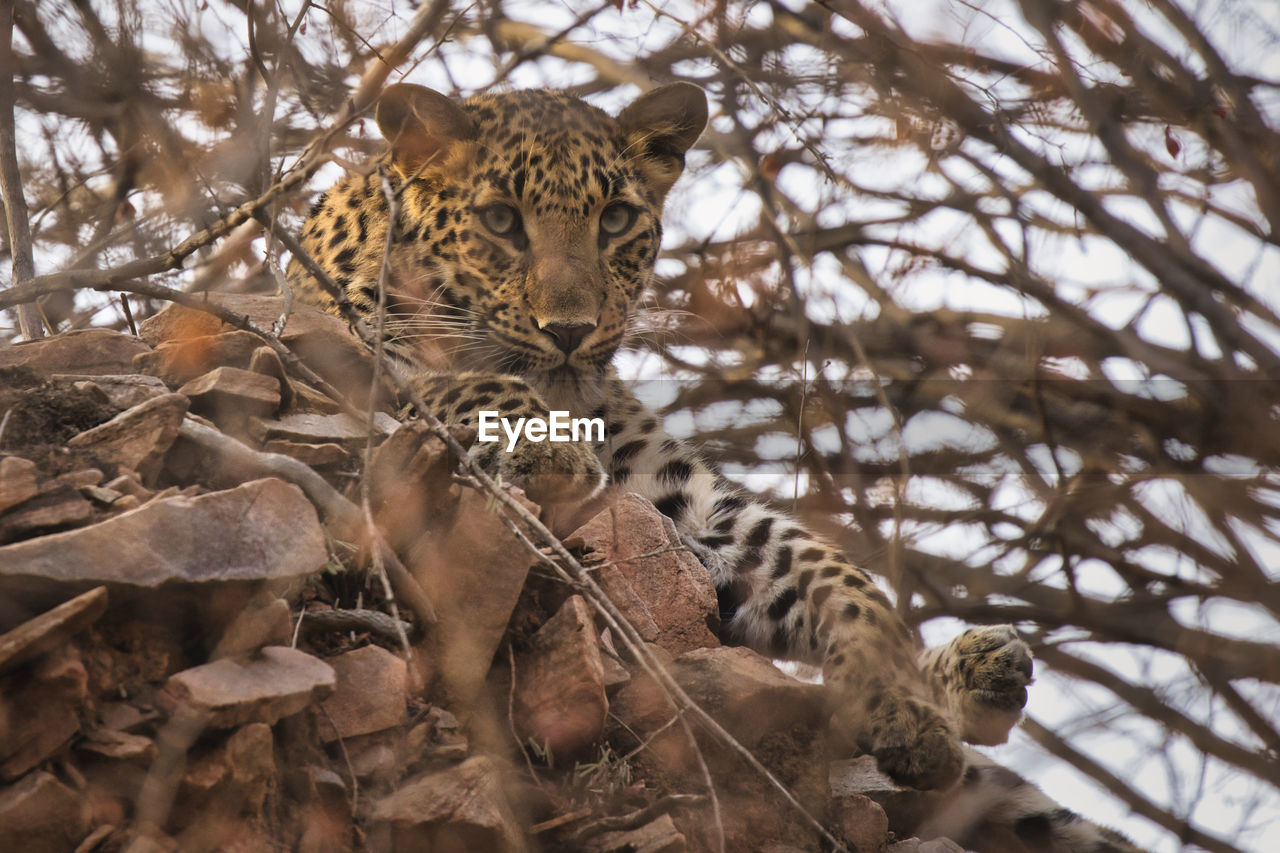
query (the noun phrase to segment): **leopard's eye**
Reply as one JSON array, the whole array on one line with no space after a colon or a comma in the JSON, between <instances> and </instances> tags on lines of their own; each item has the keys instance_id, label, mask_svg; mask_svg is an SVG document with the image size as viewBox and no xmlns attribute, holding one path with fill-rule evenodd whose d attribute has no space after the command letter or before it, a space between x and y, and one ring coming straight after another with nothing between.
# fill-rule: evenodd
<instances>
[{"instance_id":1,"label":"leopard's eye","mask_svg":"<svg viewBox=\"0 0 1280 853\"><path fill-rule=\"evenodd\" d=\"M513 237L519 234L522 229L520 216L517 210L509 205L501 203L494 203L483 208L479 211L482 223L494 234L501 237Z\"/></svg>"},{"instance_id":2,"label":"leopard's eye","mask_svg":"<svg viewBox=\"0 0 1280 853\"><path fill-rule=\"evenodd\" d=\"M626 232L634 222L637 214L636 208L629 204L619 202L615 202L604 209L600 217L600 229L603 234L616 237Z\"/></svg>"}]
</instances>

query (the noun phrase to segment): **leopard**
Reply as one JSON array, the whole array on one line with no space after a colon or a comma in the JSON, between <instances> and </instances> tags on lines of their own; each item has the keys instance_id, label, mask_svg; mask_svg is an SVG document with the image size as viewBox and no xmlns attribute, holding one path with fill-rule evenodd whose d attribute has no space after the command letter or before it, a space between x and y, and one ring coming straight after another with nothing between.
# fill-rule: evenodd
<instances>
[{"instance_id":1,"label":"leopard","mask_svg":"<svg viewBox=\"0 0 1280 853\"><path fill-rule=\"evenodd\" d=\"M642 298L651 288L661 243L664 202L709 119L707 96L696 84L675 82L648 89L614 116L567 92L543 89L483 93L460 101L414 83L396 83L383 90L374 117L388 150L369 167L353 170L318 199L304 224L300 245L370 324L380 319L385 349L408 366L423 403L443 422L474 428L483 410L509 417L546 417L553 409L604 421L605 435L577 441L476 444L471 452L487 471L543 506L583 502L608 490L641 494L674 523L682 543L707 567L717 593L722 638L771 657L817 666L826 687L832 736L875 759L880 769L901 785L928 790L999 785L1004 777L967 753L964 744L1000 745L1021 718L1033 672L1031 650L1011 626L972 626L944 646L921 649L888 597L868 572L795 517L754 498L720 474L698 451L673 436L618 376L614 357L632 332ZM1107 832L1080 833L1081 820L1021 787L1013 824L1032 826L1073 850L1128 850ZM288 285L301 299L337 313L337 302L297 257L287 269Z\"/></svg>"}]
</instances>

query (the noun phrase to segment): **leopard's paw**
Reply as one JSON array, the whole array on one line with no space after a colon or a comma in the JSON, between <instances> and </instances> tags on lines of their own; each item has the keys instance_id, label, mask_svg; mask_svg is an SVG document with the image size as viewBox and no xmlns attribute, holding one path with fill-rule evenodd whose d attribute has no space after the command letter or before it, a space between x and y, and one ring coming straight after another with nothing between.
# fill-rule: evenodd
<instances>
[{"instance_id":1,"label":"leopard's paw","mask_svg":"<svg viewBox=\"0 0 1280 853\"><path fill-rule=\"evenodd\" d=\"M947 681L950 703L959 714L965 740L976 744L993 745L1005 742L1012 727L1017 724L1027 700L1027 685L1031 682L1033 669L1030 649L1010 625L973 627L956 638L949 649Z\"/></svg>"},{"instance_id":2,"label":"leopard's paw","mask_svg":"<svg viewBox=\"0 0 1280 853\"><path fill-rule=\"evenodd\" d=\"M939 710L932 705L902 691L890 690L868 705L869 716L864 720L849 720L850 724L860 727L859 747L876 758L880 770L901 785L930 790L949 788L958 781L964 768L964 758L959 738ZM837 726L842 722L837 714Z\"/></svg>"},{"instance_id":3,"label":"leopard's paw","mask_svg":"<svg viewBox=\"0 0 1280 853\"><path fill-rule=\"evenodd\" d=\"M587 500L599 494L607 483L607 474L591 447L583 442L532 442L524 439L510 452L499 442L479 444L472 451L475 458L491 475L499 476L503 482L521 487L530 499L538 504L573 503Z\"/></svg>"}]
</instances>

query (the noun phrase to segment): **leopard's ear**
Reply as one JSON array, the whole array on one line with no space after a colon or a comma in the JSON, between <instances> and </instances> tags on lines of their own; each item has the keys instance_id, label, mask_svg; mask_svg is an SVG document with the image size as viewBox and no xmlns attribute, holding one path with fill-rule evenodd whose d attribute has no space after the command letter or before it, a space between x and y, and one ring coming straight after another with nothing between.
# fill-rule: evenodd
<instances>
[{"instance_id":1,"label":"leopard's ear","mask_svg":"<svg viewBox=\"0 0 1280 853\"><path fill-rule=\"evenodd\" d=\"M616 119L627 141L628 151L645 159L641 166L645 175L660 197L664 196L684 169L684 153L695 143L709 119L706 96L701 88L683 81L658 87L644 94L621 112Z\"/></svg>"},{"instance_id":2,"label":"leopard's ear","mask_svg":"<svg viewBox=\"0 0 1280 853\"><path fill-rule=\"evenodd\" d=\"M458 143L474 139L477 132L473 122L457 103L437 91L419 85L399 83L386 87L377 104L376 121L381 132L391 145L392 163L406 176L417 174L423 169L440 169Z\"/></svg>"}]
</instances>

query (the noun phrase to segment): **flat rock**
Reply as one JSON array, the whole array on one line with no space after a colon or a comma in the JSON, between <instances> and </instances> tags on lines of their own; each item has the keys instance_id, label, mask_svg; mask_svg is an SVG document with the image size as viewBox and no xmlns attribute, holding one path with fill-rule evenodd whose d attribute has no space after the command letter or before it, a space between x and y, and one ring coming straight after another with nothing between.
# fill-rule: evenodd
<instances>
[{"instance_id":1,"label":"flat rock","mask_svg":"<svg viewBox=\"0 0 1280 853\"><path fill-rule=\"evenodd\" d=\"M317 570L327 562L325 537L314 508L298 487L270 477L246 483L236 488L193 497L177 496L159 500L80 529L38 537L0 548L0 588L23 584L38 586L43 582L111 583L153 588L167 582L199 583L300 577Z\"/></svg>"},{"instance_id":2,"label":"flat rock","mask_svg":"<svg viewBox=\"0 0 1280 853\"><path fill-rule=\"evenodd\" d=\"M655 820L638 828L628 830L607 832L590 839L582 848L588 853L682 853L688 849L687 839L677 829L670 815L663 814Z\"/></svg>"},{"instance_id":3,"label":"flat rock","mask_svg":"<svg viewBox=\"0 0 1280 853\"><path fill-rule=\"evenodd\" d=\"M266 452L283 454L313 467L323 467L339 465L349 462L351 457L348 451L339 444L331 443L317 444L291 441L282 439L273 439L266 442L262 449Z\"/></svg>"},{"instance_id":4,"label":"flat rock","mask_svg":"<svg viewBox=\"0 0 1280 853\"><path fill-rule=\"evenodd\" d=\"M358 419L345 413L327 414L304 413L288 415L274 420L256 419L252 422L251 431L257 439L263 442L278 439L308 443L346 443L365 442L370 429ZM374 437L390 434L400 427L399 422L384 413L376 412L374 418Z\"/></svg>"},{"instance_id":5,"label":"flat rock","mask_svg":"<svg viewBox=\"0 0 1280 853\"><path fill-rule=\"evenodd\" d=\"M566 600L557 612L530 639L529 650L516 659L514 706L516 728L522 739L532 738L547 748L559 763L568 760L599 740L604 731L608 709L603 662L591 611L582 597L575 595Z\"/></svg>"},{"instance_id":6,"label":"flat rock","mask_svg":"<svg viewBox=\"0 0 1280 853\"><path fill-rule=\"evenodd\" d=\"M39 490L36 474L37 468L34 462L19 456L6 456L0 459L0 513L35 496Z\"/></svg>"},{"instance_id":7,"label":"flat rock","mask_svg":"<svg viewBox=\"0 0 1280 853\"><path fill-rule=\"evenodd\" d=\"M147 401L125 411L105 423L74 436L68 443L68 447L82 451L103 462L137 471L146 480L152 480L163 464L163 457L176 438L189 405L188 399L180 394L166 394Z\"/></svg>"},{"instance_id":8,"label":"flat rock","mask_svg":"<svg viewBox=\"0 0 1280 853\"><path fill-rule=\"evenodd\" d=\"M94 376L132 373L134 356L149 352L151 346L135 337L105 329L89 329L59 334L38 340L23 342L0 348L0 368L24 367L42 377L71 372Z\"/></svg>"},{"instance_id":9,"label":"flat rock","mask_svg":"<svg viewBox=\"0 0 1280 853\"><path fill-rule=\"evenodd\" d=\"M0 515L0 543L10 542L39 534L85 524L93 518L93 507L75 487L56 481L50 481L41 485L36 496L17 505Z\"/></svg>"},{"instance_id":10,"label":"flat rock","mask_svg":"<svg viewBox=\"0 0 1280 853\"><path fill-rule=\"evenodd\" d=\"M0 850L17 851L24 853L66 853L75 849L88 829L87 808L75 792L47 771L36 771L13 785L0 790Z\"/></svg>"},{"instance_id":11,"label":"flat rock","mask_svg":"<svg viewBox=\"0 0 1280 853\"><path fill-rule=\"evenodd\" d=\"M297 380L291 380L294 395L294 399L291 409L299 413L313 413L330 414L338 412L343 408L335 400L304 382Z\"/></svg>"},{"instance_id":12,"label":"flat rock","mask_svg":"<svg viewBox=\"0 0 1280 853\"><path fill-rule=\"evenodd\" d=\"M105 487L142 500L148 499L155 493L147 488L139 481L135 472L123 473L104 484Z\"/></svg>"},{"instance_id":13,"label":"flat rock","mask_svg":"<svg viewBox=\"0 0 1280 853\"><path fill-rule=\"evenodd\" d=\"M162 380L154 376L135 373L94 376L81 373L73 374L55 374L49 377L51 381L71 384L79 390L93 392L95 388L109 404L120 409L127 409L147 401L152 398L169 393L169 389Z\"/></svg>"},{"instance_id":14,"label":"flat rock","mask_svg":"<svg viewBox=\"0 0 1280 853\"><path fill-rule=\"evenodd\" d=\"M378 646L368 645L328 659L336 674L337 683L336 692L322 703L324 711L317 726L324 741L369 734L402 725L407 721L407 666L403 659Z\"/></svg>"},{"instance_id":15,"label":"flat rock","mask_svg":"<svg viewBox=\"0 0 1280 853\"><path fill-rule=\"evenodd\" d=\"M448 770L419 776L376 803L371 814L370 848L399 852L438 850L472 850L490 853L515 853L526 849L521 826L506 799L498 766L488 757L473 757Z\"/></svg>"},{"instance_id":16,"label":"flat rock","mask_svg":"<svg viewBox=\"0 0 1280 853\"><path fill-rule=\"evenodd\" d=\"M600 583L638 629L650 621L656 626L656 636L644 638L678 655L693 649L719 646L712 626L718 626L717 598L709 573L693 555L683 548L673 524L645 499L635 494L625 494L568 537L565 542L568 547L591 549L609 562L599 570ZM625 612L634 609L637 599L644 607L644 615ZM629 586L635 595L626 594L622 586Z\"/></svg>"},{"instance_id":17,"label":"flat rock","mask_svg":"<svg viewBox=\"0 0 1280 853\"><path fill-rule=\"evenodd\" d=\"M229 728L253 722L260 722L272 725L282 718L295 714L332 693L336 684L335 671L322 660L300 651L281 646L263 648L260 656L248 659L222 659L177 673L170 677L161 696L161 702L173 709L185 704L209 713L208 724L216 728Z\"/></svg>"},{"instance_id":18,"label":"flat rock","mask_svg":"<svg viewBox=\"0 0 1280 853\"><path fill-rule=\"evenodd\" d=\"M142 354L134 359L133 370L159 377L170 385L180 385L220 366L245 367L249 362L253 353L262 343L262 339L247 331L230 331L222 333L162 343L154 351Z\"/></svg>"},{"instance_id":19,"label":"flat rock","mask_svg":"<svg viewBox=\"0 0 1280 853\"><path fill-rule=\"evenodd\" d=\"M953 840L946 838L939 838L923 841L918 838L912 837L888 846L887 853L965 853L965 848Z\"/></svg>"},{"instance_id":20,"label":"flat rock","mask_svg":"<svg viewBox=\"0 0 1280 853\"><path fill-rule=\"evenodd\" d=\"M217 420L228 417L266 416L275 412L281 405L280 383L276 378L247 370L226 366L216 368L186 383L179 389L179 393L187 396L191 401L192 410Z\"/></svg>"},{"instance_id":21,"label":"flat rock","mask_svg":"<svg viewBox=\"0 0 1280 853\"><path fill-rule=\"evenodd\" d=\"M122 510L136 508L138 504L135 499L114 490L95 485L79 486L80 494L102 507L115 507ZM129 498L123 505L119 503L126 498Z\"/></svg>"},{"instance_id":22,"label":"flat rock","mask_svg":"<svg viewBox=\"0 0 1280 853\"><path fill-rule=\"evenodd\" d=\"M78 488L89 486L96 486L102 482L104 476L101 470L94 468L88 468L65 473L54 478L59 482Z\"/></svg>"},{"instance_id":23,"label":"flat rock","mask_svg":"<svg viewBox=\"0 0 1280 853\"><path fill-rule=\"evenodd\" d=\"M74 598L30 620L0 636L0 676L36 658L57 647L95 621L106 609L108 597L106 587L98 587Z\"/></svg>"},{"instance_id":24,"label":"flat rock","mask_svg":"<svg viewBox=\"0 0 1280 853\"><path fill-rule=\"evenodd\" d=\"M943 831L954 826L972 828L988 805L992 794L988 789L974 791L968 786L943 793L902 787L880 771L873 756L862 755L851 759L832 761L828 767L828 785L836 803L859 796L872 801L886 813L889 828L900 838L906 838L920 830L924 821L939 824ZM970 752L970 761L977 753Z\"/></svg>"},{"instance_id":25,"label":"flat rock","mask_svg":"<svg viewBox=\"0 0 1280 853\"><path fill-rule=\"evenodd\" d=\"M111 729L99 729L90 732L75 745L78 751L90 753L105 758L122 761L136 761L144 765L149 763L155 753L155 745L152 738Z\"/></svg>"}]
</instances>

